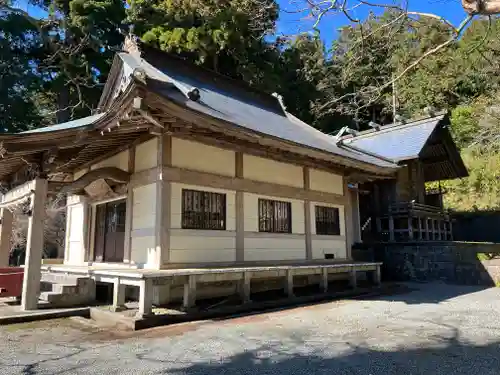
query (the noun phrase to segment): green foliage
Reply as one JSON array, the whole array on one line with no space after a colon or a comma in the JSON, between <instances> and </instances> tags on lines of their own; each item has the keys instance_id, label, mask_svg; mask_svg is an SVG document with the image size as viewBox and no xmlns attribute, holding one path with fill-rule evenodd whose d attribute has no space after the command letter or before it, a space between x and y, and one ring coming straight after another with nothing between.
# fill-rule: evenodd
<instances>
[{"instance_id":1,"label":"green foliage","mask_svg":"<svg viewBox=\"0 0 500 375\"><path fill-rule=\"evenodd\" d=\"M231 77L245 81L267 91L275 90L280 78L276 75L275 66L279 64L280 53L277 44L264 41L264 37L272 35L278 15L278 7L274 1L246 0L135 0L129 2L128 19L134 26L134 31L145 42L166 51L180 54L196 63Z\"/></svg>"}]
</instances>

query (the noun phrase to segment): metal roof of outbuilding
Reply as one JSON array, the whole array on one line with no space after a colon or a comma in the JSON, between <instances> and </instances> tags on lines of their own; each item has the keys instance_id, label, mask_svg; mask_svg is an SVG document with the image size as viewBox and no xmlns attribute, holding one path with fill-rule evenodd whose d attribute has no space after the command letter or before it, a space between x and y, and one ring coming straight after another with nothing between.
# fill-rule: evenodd
<instances>
[{"instance_id":1,"label":"metal roof of outbuilding","mask_svg":"<svg viewBox=\"0 0 500 375\"><path fill-rule=\"evenodd\" d=\"M352 138L343 139L343 143L354 146L357 148L379 155L383 157L397 162L401 161L414 159L418 158L420 154L433 132L446 115L441 115L436 117L428 118L406 124L390 125L381 127L380 130L370 130L362 133Z\"/></svg>"}]
</instances>

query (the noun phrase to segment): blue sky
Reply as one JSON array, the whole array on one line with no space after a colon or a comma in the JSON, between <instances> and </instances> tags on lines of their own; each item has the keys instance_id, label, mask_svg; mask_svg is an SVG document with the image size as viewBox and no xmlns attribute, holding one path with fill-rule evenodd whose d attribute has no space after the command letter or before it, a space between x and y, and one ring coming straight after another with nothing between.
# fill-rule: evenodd
<instances>
[{"instance_id":1,"label":"blue sky","mask_svg":"<svg viewBox=\"0 0 500 375\"><path fill-rule=\"evenodd\" d=\"M288 35L311 30L313 22L307 18L307 13L288 13L301 7L307 2L302 0L295 1L291 0L277 0L280 6L281 11L280 20L278 24L278 32ZM408 0L409 6L409 10L436 14L445 18L457 26L466 16L461 6L460 0ZM349 24L349 20L344 15L331 15L323 18L319 25L321 37L329 46L331 42L335 37L337 30L342 26ZM357 9L353 16L357 17L362 19L366 17L370 9L373 10L376 8L362 7ZM390 3L392 0L371 0L375 3Z\"/></svg>"},{"instance_id":2,"label":"blue sky","mask_svg":"<svg viewBox=\"0 0 500 375\"><path fill-rule=\"evenodd\" d=\"M313 21L307 17L307 12L301 13L294 12L299 8L303 8L306 0L277 0L280 6L281 12L277 30L279 34L292 35L302 32L312 31ZM444 17L455 25L457 25L465 18L465 14L462 8L459 0L407 0L409 4L409 10L432 13ZM329 46L336 35L336 31L342 26L346 25L350 22L345 16L332 14L324 17L319 25L321 37ZM36 17L43 17L44 13L38 8L28 4L28 0L18 0L18 4L25 10ZM370 9L373 10L377 8L370 8L365 6L357 9L352 15L355 17L362 19L366 17ZM390 3L392 0L370 0L376 3Z\"/></svg>"}]
</instances>

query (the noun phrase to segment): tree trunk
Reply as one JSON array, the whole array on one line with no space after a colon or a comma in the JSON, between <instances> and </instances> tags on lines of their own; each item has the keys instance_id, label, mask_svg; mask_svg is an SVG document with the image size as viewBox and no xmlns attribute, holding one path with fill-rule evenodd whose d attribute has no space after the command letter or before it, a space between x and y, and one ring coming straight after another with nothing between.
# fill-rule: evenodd
<instances>
[{"instance_id":1,"label":"tree trunk","mask_svg":"<svg viewBox=\"0 0 500 375\"><path fill-rule=\"evenodd\" d=\"M500 13L500 0L462 0L462 5L465 11L470 14L487 15L494 15Z\"/></svg>"}]
</instances>

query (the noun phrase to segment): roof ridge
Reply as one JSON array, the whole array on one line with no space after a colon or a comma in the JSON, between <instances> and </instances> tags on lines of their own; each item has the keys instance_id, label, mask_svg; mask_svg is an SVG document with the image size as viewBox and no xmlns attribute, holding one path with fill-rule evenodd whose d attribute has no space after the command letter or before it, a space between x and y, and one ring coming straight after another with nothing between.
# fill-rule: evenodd
<instances>
[{"instance_id":1,"label":"roof ridge","mask_svg":"<svg viewBox=\"0 0 500 375\"><path fill-rule=\"evenodd\" d=\"M428 122L432 120L442 121L445 117L447 113L443 113L436 116L431 116L424 118L405 123L395 123L383 126L381 126L379 130L371 129L360 132L355 136L342 137L343 141L351 142L354 140L362 138L367 138L371 136L386 133L393 131L407 128L420 125L424 123Z\"/></svg>"}]
</instances>

